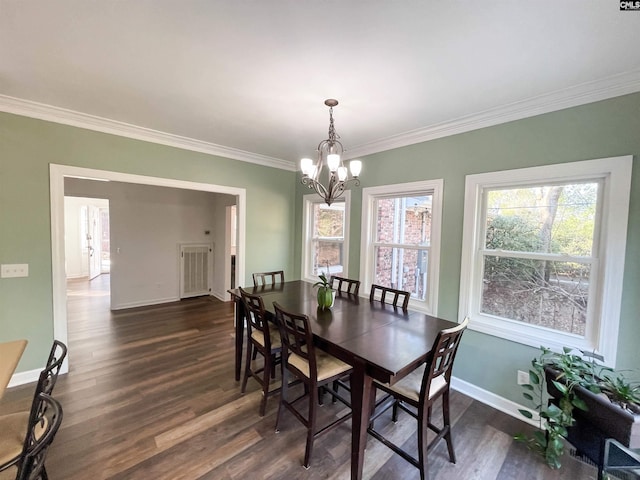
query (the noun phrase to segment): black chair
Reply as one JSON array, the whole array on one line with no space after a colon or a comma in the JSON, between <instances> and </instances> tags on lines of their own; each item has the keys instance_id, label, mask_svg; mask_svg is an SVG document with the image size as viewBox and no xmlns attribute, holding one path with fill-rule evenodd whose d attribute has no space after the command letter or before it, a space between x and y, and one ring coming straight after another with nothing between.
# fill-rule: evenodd
<instances>
[{"instance_id":1,"label":"black chair","mask_svg":"<svg viewBox=\"0 0 640 480\"><path fill-rule=\"evenodd\" d=\"M245 310L247 322L247 339L246 362L245 370L240 393L245 393L248 377L254 377L261 386L263 391L263 396L260 407L260 416L264 416L268 397L280 391L279 387L270 391L270 379L275 377L276 366L280 361L280 354L282 349L279 331L276 325L267 321L262 298L256 295L252 295L239 287ZM260 353L264 359L264 363L261 368L253 369L252 364L252 353Z\"/></svg>"},{"instance_id":2,"label":"black chair","mask_svg":"<svg viewBox=\"0 0 640 480\"><path fill-rule=\"evenodd\" d=\"M49 480L44 465L47 452L62 422L63 412L60 403L45 393L40 393L35 397L29 417L26 434L20 454L10 462L0 466L0 480Z\"/></svg>"},{"instance_id":3,"label":"black chair","mask_svg":"<svg viewBox=\"0 0 640 480\"><path fill-rule=\"evenodd\" d=\"M261 272L252 274L253 279L254 287L262 286L270 284L274 285L277 283L284 283L284 271L280 270L281 271Z\"/></svg>"},{"instance_id":4,"label":"black chair","mask_svg":"<svg viewBox=\"0 0 640 480\"><path fill-rule=\"evenodd\" d=\"M304 315L287 312L281 306L274 302L276 318L280 331L283 348L282 359L282 390L276 425L277 434L284 409L288 410L307 428L307 436L305 454L303 466L308 470L314 441L318 436L331 430L351 417L351 411L322 428L317 428L316 417L318 405L318 388L345 377L351 373L353 367L322 351L315 348L308 317ZM293 400L288 400L289 377L290 373L304 384L304 393ZM308 412L306 418L295 406L304 399L308 399ZM350 403L336 391L326 390L333 396L349 407Z\"/></svg>"},{"instance_id":5,"label":"black chair","mask_svg":"<svg viewBox=\"0 0 640 480\"><path fill-rule=\"evenodd\" d=\"M395 289L374 284L371 286L370 301L378 300L383 303L392 305L397 308L399 301L402 301L401 306L402 310L407 310L410 297L410 292ZM380 293L380 298L376 299L378 290Z\"/></svg>"},{"instance_id":6,"label":"black chair","mask_svg":"<svg viewBox=\"0 0 640 480\"><path fill-rule=\"evenodd\" d=\"M449 403L450 381L454 361L462 335L468 324L467 318L456 327L440 331L427 358L426 363L393 385L383 384L375 381L370 403L375 404L368 429L368 433L420 470L420 478L424 480L428 478L426 459L427 454L442 438L446 440L450 461L455 464L455 454L452 440ZM375 429L374 421L383 413L392 407L392 421L397 422L398 407L418 420L418 455L417 459L395 444L390 441ZM443 427L436 427L431 420L432 406L438 398L442 398ZM436 437L427 445L427 428L436 433ZM386 395L376 403L375 399L377 389L384 391Z\"/></svg>"},{"instance_id":7,"label":"black chair","mask_svg":"<svg viewBox=\"0 0 640 480\"><path fill-rule=\"evenodd\" d=\"M359 292L360 285L360 281L338 276L331 276L330 281L331 286L339 292L345 292L352 295L357 296ZM335 285L337 281L337 286Z\"/></svg>"},{"instance_id":8,"label":"black chair","mask_svg":"<svg viewBox=\"0 0 640 480\"><path fill-rule=\"evenodd\" d=\"M41 393L51 396L64 360L67 354L67 346L55 339L48 357L46 367L41 372L35 390L30 411L18 412L0 417L0 431L2 435L0 443L0 471L4 470L18 461L24 449L24 444L35 408L39 401L39 397ZM46 478L46 470L43 477Z\"/></svg>"}]
</instances>

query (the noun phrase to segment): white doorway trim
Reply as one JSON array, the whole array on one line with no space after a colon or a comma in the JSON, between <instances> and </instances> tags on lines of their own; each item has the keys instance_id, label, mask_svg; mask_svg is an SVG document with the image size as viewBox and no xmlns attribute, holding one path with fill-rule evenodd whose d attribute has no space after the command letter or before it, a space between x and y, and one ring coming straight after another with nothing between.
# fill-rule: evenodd
<instances>
[{"instance_id":1,"label":"white doorway trim","mask_svg":"<svg viewBox=\"0 0 640 480\"><path fill-rule=\"evenodd\" d=\"M226 186L147 176L100 170L54 164L50 164L51 241L52 247L52 281L54 338L68 344L68 333L66 299L65 245L64 238L64 177L73 177L105 181L113 181L166 187L235 195L237 200L237 243L236 270L239 278L245 278L245 231L246 209L246 189ZM68 371L68 360L63 366L63 374ZM225 278L225 285L230 282L230 278ZM225 286L225 292L229 287Z\"/></svg>"}]
</instances>

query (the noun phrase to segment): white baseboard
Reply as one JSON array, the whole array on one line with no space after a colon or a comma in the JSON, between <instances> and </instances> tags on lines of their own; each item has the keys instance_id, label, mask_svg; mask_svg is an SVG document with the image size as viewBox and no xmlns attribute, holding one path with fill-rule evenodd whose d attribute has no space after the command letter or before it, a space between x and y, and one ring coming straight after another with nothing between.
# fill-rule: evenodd
<instances>
[{"instance_id":1,"label":"white baseboard","mask_svg":"<svg viewBox=\"0 0 640 480\"><path fill-rule=\"evenodd\" d=\"M178 297L166 297L168 298L152 299L139 301L120 304L111 306L111 310L119 310L138 307L145 306L156 305L165 303L176 302L181 299Z\"/></svg>"},{"instance_id":2,"label":"white baseboard","mask_svg":"<svg viewBox=\"0 0 640 480\"><path fill-rule=\"evenodd\" d=\"M41 369L32 370L16 373L13 375L8 385L8 388L17 386L37 381L40 375Z\"/></svg>"},{"instance_id":3,"label":"white baseboard","mask_svg":"<svg viewBox=\"0 0 640 480\"><path fill-rule=\"evenodd\" d=\"M464 394L482 403L524 422L539 428L537 412L519 404L462 380L452 376L451 383L451 388ZM533 415L533 419L527 419L517 410L524 409L530 411Z\"/></svg>"}]
</instances>

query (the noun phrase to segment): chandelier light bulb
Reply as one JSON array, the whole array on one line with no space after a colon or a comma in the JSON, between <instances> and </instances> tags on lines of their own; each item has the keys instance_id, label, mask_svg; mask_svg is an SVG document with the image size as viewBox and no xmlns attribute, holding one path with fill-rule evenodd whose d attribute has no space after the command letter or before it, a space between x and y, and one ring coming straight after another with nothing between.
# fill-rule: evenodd
<instances>
[{"instance_id":1,"label":"chandelier light bulb","mask_svg":"<svg viewBox=\"0 0 640 480\"><path fill-rule=\"evenodd\" d=\"M350 163L350 168L351 174L355 179L359 176L362 169L362 162L359 160L352 160Z\"/></svg>"},{"instance_id":2,"label":"chandelier light bulb","mask_svg":"<svg viewBox=\"0 0 640 480\"><path fill-rule=\"evenodd\" d=\"M313 163L312 159L308 158L304 158L302 159L301 160L301 168L303 175L311 176L310 175L311 170L313 167Z\"/></svg>"},{"instance_id":3,"label":"chandelier light bulb","mask_svg":"<svg viewBox=\"0 0 640 480\"><path fill-rule=\"evenodd\" d=\"M336 172L336 171L340 165L340 155L338 154L331 154L327 155L327 164L329 168L330 172Z\"/></svg>"},{"instance_id":4,"label":"chandelier light bulb","mask_svg":"<svg viewBox=\"0 0 640 480\"><path fill-rule=\"evenodd\" d=\"M337 170L338 177L339 181L343 182L346 180L347 176L347 168L343 166L340 166Z\"/></svg>"}]
</instances>

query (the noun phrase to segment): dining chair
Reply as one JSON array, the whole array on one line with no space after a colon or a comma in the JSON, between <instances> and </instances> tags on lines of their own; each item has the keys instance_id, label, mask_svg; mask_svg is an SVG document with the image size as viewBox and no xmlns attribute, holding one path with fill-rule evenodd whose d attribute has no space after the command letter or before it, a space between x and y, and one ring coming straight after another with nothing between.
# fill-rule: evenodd
<instances>
[{"instance_id":1,"label":"dining chair","mask_svg":"<svg viewBox=\"0 0 640 480\"><path fill-rule=\"evenodd\" d=\"M344 292L357 296L359 292L360 285L360 281L338 276L330 276L330 282L331 286L340 292ZM337 286L335 285L337 281Z\"/></svg>"},{"instance_id":2,"label":"dining chair","mask_svg":"<svg viewBox=\"0 0 640 480\"><path fill-rule=\"evenodd\" d=\"M449 397L452 368L462 335L470 321L466 317L463 322L456 326L439 332L424 364L393 385L374 381L371 395L372 413L368 429L368 433L420 470L420 480L425 480L429 477L426 462L426 455L443 437L446 441L451 464L456 462L451 432ZM397 422L398 409L405 411L417 420L418 450L418 458L416 458L386 438L375 428L374 421L389 408L392 408L392 422ZM432 423L431 415L434 402L441 397L442 401L443 424L440 428ZM427 444L427 428L436 433L435 438ZM376 390L382 390L386 394L376 403Z\"/></svg>"},{"instance_id":3,"label":"dining chair","mask_svg":"<svg viewBox=\"0 0 640 480\"><path fill-rule=\"evenodd\" d=\"M20 456L24 451L24 445L32 418L36 413L41 393L51 396L67 352L66 344L54 339L45 367L41 372L35 390L30 410L0 416L0 431L2 435L0 442L0 471L14 464L20 460ZM46 478L46 471L43 466L43 478Z\"/></svg>"},{"instance_id":4,"label":"dining chair","mask_svg":"<svg viewBox=\"0 0 640 480\"><path fill-rule=\"evenodd\" d=\"M14 372L27 345L27 340L13 340L15 341L4 342L0 343L0 357L2 360L0 363L0 399L2 398Z\"/></svg>"},{"instance_id":5,"label":"dining chair","mask_svg":"<svg viewBox=\"0 0 640 480\"><path fill-rule=\"evenodd\" d=\"M322 428L318 428L316 420L318 406L318 388L348 376L353 370L350 365L320 350L316 349L313 343L313 337L308 316L285 311L278 303L274 302L276 317L280 332L283 347L282 360L282 389L276 424L276 433L279 433L279 427L285 409L290 411L307 429L307 435L305 453L303 465L305 469L309 469L314 440L319 436L329 431L352 417L352 411L348 412ZM304 392L293 400L289 400L289 374L293 376L304 384ZM330 394L350 408L350 402L337 391L327 390ZM305 399L309 400L306 418L301 409L295 406Z\"/></svg>"},{"instance_id":6,"label":"dining chair","mask_svg":"<svg viewBox=\"0 0 640 480\"><path fill-rule=\"evenodd\" d=\"M278 271L265 272L253 273L252 275L253 279L254 287L262 286L270 284L274 285L277 283L284 283L284 273L283 269Z\"/></svg>"},{"instance_id":7,"label":"dining chair","mask_svg":"<svg viewBox=\"0 0 640 480\"><path fill-rule=\"evenodd\" d=\"M47 452L62 422L63 412L60 403L49 395L40 392L35 398L28 420L27 431L19 454L10 461L0 466L0 480L49 480L44 465Z\"/></svg>"},{"instance_id":8,"label":"dining chair","mask_svg":"<svg viewBox=\"0 0 640 480\"><path fill-rule=\"evenodd\" d=\"M250 294L240 287L238 287L244 304L247 322L247 337L246 364L240 393L245 393L248 377L253 377L261 385L263 393L259 412L261 417L265 415L267 397L279 392L279 388L270 390L270 379L275 378L276 366L280 361L280 355L282 348L279 330L276 325L267 321L263 301L260 296ZM253 368L252 353L258 353L263 357L264 361L262 368Z\"/></svg>"},{"instance_id":9,"label":"dining chair","mask_svg":"<svg viewBox=\"0 0 640 480\"><path fill-rule=\"evenodd\" d=\"M403 310L407 310L410 297L410 292L391 288L374 284L371 286L370 297L370 301L378 300L383 303L392 305L397 308L398 302L401 301L401 306ZM379 291L380 293L380 299L377 298Z\"/></svg>"}]
</instances>

